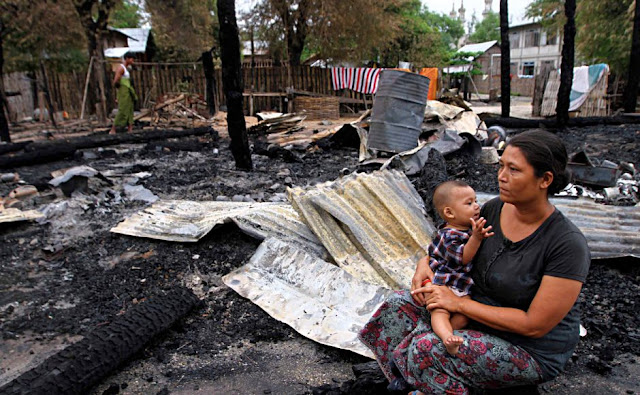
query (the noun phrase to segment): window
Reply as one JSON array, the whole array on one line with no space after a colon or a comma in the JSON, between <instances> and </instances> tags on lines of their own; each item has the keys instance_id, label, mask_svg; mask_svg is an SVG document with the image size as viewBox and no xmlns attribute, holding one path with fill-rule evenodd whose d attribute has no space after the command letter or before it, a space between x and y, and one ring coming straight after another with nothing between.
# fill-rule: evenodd
<instances>
[{"instance_id":1,"label":"window","mask_svg":"<svg viewBox=\"0 0 640 395\"><path fill-rule=\"evenodd\" d=\"M529 76L533 76L535 73L535 62L524 62L523 64L522 75Z\"/></svg>"},{"instance_id":2,"label":"window","mask_svg":"<svg viewBox=\"0 0 640 395\"><path fill-rule=\"evenodd\" d=\"M558 43L558 37L557 33L553 32L555 33L547 33L547 40L546 44L549 45L557 45Z\"/></svg>"},{"instance_id":3,"label":"window","mask_svg":"<svg viewBox=\"0 0 640 395\"><path fill-rule=\"evenodd\" d=\"M512 49L516 48L520 48L520 34L518 33L511 33L510 36L510 48Z\"/></svg>"},{"instance_id":4,"label":"window","mask_svg":"<svg viewBox=\"0 0 640 395\"><path fill-rule=\"evenodd\" d=\"M540 32L537 30L530 30L526 32L525 33L524 47L526 48L531 47L536 47L540 45Z\"/></svg>"}]
</instances>

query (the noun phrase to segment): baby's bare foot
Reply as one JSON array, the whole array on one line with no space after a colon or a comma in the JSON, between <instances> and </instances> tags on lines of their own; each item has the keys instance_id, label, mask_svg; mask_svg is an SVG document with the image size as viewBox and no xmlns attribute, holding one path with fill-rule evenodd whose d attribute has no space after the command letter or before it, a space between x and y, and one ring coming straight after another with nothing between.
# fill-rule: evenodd
<instances>
[{"instance_id":1,"label":"baby's bare foot","mask_svg":"<svg viewBox=\"0 0 640 395\"><path fill-rule=\"evenodd\" d=\"M448 353L454 356L458 353L460 347L464 340L463 338L459 336L452 335L448 337L447 337L444 342L446 349Z\"/></svg>"}]
</instances>

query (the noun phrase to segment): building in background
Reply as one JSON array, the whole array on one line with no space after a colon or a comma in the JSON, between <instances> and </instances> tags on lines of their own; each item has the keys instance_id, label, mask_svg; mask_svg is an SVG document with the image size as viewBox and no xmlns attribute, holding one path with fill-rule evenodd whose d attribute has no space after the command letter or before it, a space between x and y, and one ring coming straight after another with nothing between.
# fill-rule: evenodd
<instances>
[{"instance_id":1,"label":"building in background","mask_svg":"<svg viewBox=\"0 0 640 395\"><path fill-rule=\"evenodd\" d=\"M560 67L561 59L561 36L559 31L551 34L547 33L542 27L540 23L532 22L528 22L520 25L510 26L509 31L510 42L511 74L526 78L532 78L544 69L548 68L555 69Z\"/></svg>"}]
</instances>

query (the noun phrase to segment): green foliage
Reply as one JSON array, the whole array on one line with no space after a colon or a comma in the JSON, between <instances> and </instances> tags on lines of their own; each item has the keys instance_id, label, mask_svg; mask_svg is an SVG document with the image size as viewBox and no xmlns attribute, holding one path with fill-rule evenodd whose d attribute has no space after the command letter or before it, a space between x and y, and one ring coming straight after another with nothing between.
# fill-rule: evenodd
<instances>
[{"instance_id":1,"label":"green foliage","mask_svg":"<svg viewBox=\"0 0 640 395\"><path fill-rule=\"evenodd\" d=\"M482 52L462 52L458 51L452 55L449 61L448 60L448 65L462 65L471 64L473 67L471 71L471 75L482 75L482 68L480 64L473 60L484 53ZM467 74L466 72L462 72L458 73L451 73L452 76L463 76Z\"/></svg>"},{"instance_id":2,"label":"green foliage","mask_svg":"<svg viewBox=\"0 0 640 395\"><path fill-rule=\"evenodd\" d=\"M578 59L588 64L599 63L608 63L613 73L624 73L628 66L631 44L633 9L634 0L577 0L576 23L577 30L576 41L576 55ZM564 0L534 0L527 8L527 16L539 19L542 25L550 32L562 31L565 22L564 9Z\"/></svg>"},{"instance_id":3,"label":"green foliage","mask_svg":"<svg viewBox=\"0 0 640 395\"><path fill-rule=\"evenodd\" d=\"M201 56L201 53L217 46L218 36L218 25L215 0L146 0L146 9L150 14L150 19L157 47L156 58L163 61L194 61Z\"/></svg>"},{"instance_id":4,"label":"green foliage","mask_svg":"<svg viewBox=\"0 0 640 395\"><path fill-rule=\"evenodd\" d=\"M580 0L578 4L576 20L577 31L576 44L576 51L579 55L579 58L589 64L600 63L605 63L609 64L613 72L622 74L626 72L629 64L633 23L633 12L632 8L633 0Z\"/></svg>"},{"instance_id":5,"label":"green foliage","mask_svg":"<svg viewBox=\"0 0 640 395\"><path fill-rule=\"evenodd\" d=\"M82 53L85 49L86 40L72 4L69 0L1 0L0 5L0 17L4 26L3 34L4 64L4 72L21 71L31 71L39 69L41 60L54 67L61 70L78 70L83 68L82 61L86 66L86 55Z\"/></svg>"},{"instance_id":6,"label":"green foliage","mask_svg":"<svg viewBox=\"0 0 640 395\"><path fill-rule=\"evenodd\" d=\"M110 21L110 26L117 28L136 28L140 27L141 20L142 18L139 5L129 0L123 0L122 3L118 4L112 12L109 19Z\"/></svg>"},{"instance_id":7,"label":"green foliage","mask_svg":"<svg viewBox=\"0 0 640 395\"><path fill-rule=\"evenodd\" d=\"M381 62L383 66L394 67L401 61L410 61L417 67L438 67L446 64L452 50L455 46L455 42L465 33L462 23L446 16L433 13L426 8L422 8L419 1L408 1L404 7L398 10L402 18L399 35L392 43L381 52Z\"/></svg>"},{"instance_id":8,"label":"green foliage","mask_svg":"<svg viewBox=\"0 0 640 395\"><path fill-rule=\"evenodd\" d=\"M469 37L469 41L473 43L478 43L496 40L499 41L500 39L500 21L499 14L493 12L489 12L484 18L484 19L475 25L475 30Z\"/></svg>"}]
</instances>

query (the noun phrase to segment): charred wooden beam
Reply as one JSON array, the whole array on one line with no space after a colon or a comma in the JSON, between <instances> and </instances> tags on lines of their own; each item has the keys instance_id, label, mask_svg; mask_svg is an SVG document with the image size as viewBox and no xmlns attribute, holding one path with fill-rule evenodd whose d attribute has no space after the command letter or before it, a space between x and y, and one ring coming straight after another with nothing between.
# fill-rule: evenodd
<instances>
[{"instance_id":1,"label":"charred wooden beam","mask_svg":"<svg viewBox=\"0 0 640 395\"><path fill-rule=\"evenodd\" d=\"M12 168L37 164L46 163L71 157L79 149L87 149L121 144L144 143L151 141L190 136L197 136L209 134L217 134L214 130L208 127L199 128L184 130L161 130L138 133L121 134L111 135L97 135L80 137L76 138L42 142L36 142L29 144L24 147L24 153L13 155L6 155L0 156L0 168Z\"/></svg>"}]
</instances>

